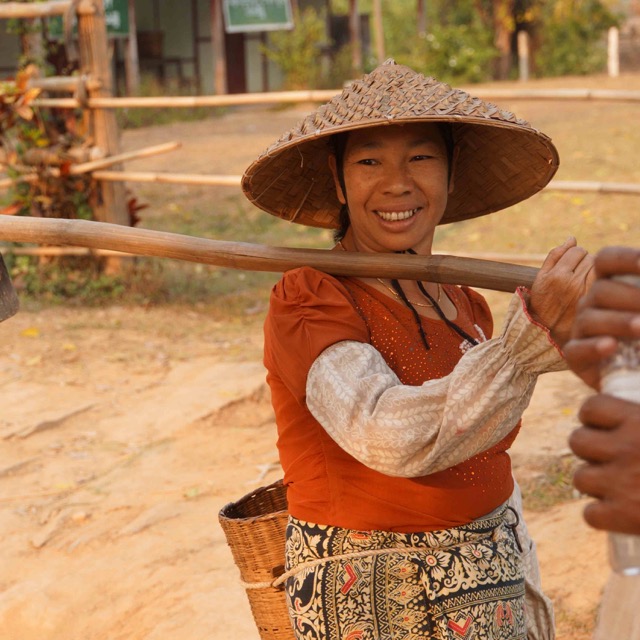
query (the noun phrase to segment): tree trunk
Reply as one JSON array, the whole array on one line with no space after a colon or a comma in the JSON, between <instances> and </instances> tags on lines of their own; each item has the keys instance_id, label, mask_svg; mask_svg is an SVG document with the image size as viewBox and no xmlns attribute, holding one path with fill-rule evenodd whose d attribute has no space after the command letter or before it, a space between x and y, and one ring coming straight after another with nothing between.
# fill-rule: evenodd
<instances>
[{"instance_id":1,"label":"tree trunk","mask_svg":"<svg viewBox=\"0 0 640 640\"><path fill-rule=\"evenodd\" d=\"M505 80L509 78L512 62L512 54L511 47L512 37L515 27L515 22L513 14L514 8L514 0L493 0L494 44L498 51L498 58L496 62L496 67L495 78L501 80Z\"/></svg>"},{"instance_id":2,"label":"tree trunk","mask_svg":"<svg viewBox=\"0 0 640 640\"><path fill-rule=\"evenodd\" d=\"M376 57L379 65L385 61L385 50L384 33L382 7L382 0L373 0L373 15L376 50Z\"/></svg>"},{"instance_id":3,"label":"tree trunk","mask_svg":"<svg viewBox=\"0 0 640 640\"><path fill-rule=\"evenodd\" d=\"M212 51L214 58L214 92L218 95L223 95L227 94L227 68L225 38L225 34L222 11L222 0L210 0L211 20L211 33Z\"/></svg>"},{"instance_id":4,"label":"tree trunk","mask_svg":"<svg viewBox=\"0 0 640 640\"><path fill-rule=\"evenodd\" d=\"M362 45L358 4L357 0L349 0L349 24L350 40L352 59L352 72L356 75L360 75L362 68Z\"/></svg>"},{"instance_id":5,"label":"tree trunk","mask_svg":"<svg viewBox=\"0 0 640 640\"><path fill-rule=\"evenodd\" d=\"M418 35L422 37L426 36L427 27L426 22L426 0L417 0L417 31Z\"/></svg>"},{"instance_id":6,"label":"tree trunk","mask_svg":"<svg viewBox=\"0 0 640 640\"><path fill-rule=\"evenodd\" d=\"M137 24L134 0L128 0L129 33L127 41L125 65L126 87L128 95L135 95L139 94L140 82L139 59L137 43Z\"/></svg>"}]
</instances>

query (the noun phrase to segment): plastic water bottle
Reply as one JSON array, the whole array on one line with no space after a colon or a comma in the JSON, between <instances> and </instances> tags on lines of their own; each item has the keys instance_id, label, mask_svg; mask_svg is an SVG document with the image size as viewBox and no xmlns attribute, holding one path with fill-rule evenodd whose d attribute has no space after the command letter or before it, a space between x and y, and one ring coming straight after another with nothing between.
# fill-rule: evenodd
<instances>
[{"instance_id":1,"label":"plastic water bottle","mask_svg":"<svg viewBox=\"0 0 640 640\"><path fill-rule=\"evenodd\" d=\"M619 346L617 351L605 364L602 369L601 386L603 392L622 399L640 403L640 338L631 340L619 340ZM609 532L609 552L610 562L613 570L627 576L640 576L640 535L633 535ZM636 286L640 288L640 276L632 275L625 275L614 278Z\"/></svg>"}]
</instances>

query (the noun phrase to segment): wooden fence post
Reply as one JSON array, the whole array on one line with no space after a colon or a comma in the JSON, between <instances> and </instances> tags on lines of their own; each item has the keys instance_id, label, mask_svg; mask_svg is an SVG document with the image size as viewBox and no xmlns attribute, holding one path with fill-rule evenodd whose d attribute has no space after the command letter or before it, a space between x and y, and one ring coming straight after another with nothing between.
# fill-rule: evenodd
<instances>
[{"instance_id":1,"label":"wooden fence post","mask_svg":"<svg viewBox=\"0 0 640 640\"><path fill-rule=\"evenodd\" d=\"M610 27L608 31L608 75L611 77L619 77L619 31L617 27Z\"/></svg>"},{"instance_id":2,"label":"wooden fence post","mask_svg":"<svg viewBox=\"0 0 640 640\"><path fill-rule=\"evenodd\" d=\"M529 80L529 33L521 29L517 34L517 46L519 66L519 80L525 82Z\"/></svg>"},{"instance_id":3,"label":"wooden fence post","mask_svg":"<svg viewBox=\"0 0 640 640\"><path fill-rule=\"evenodd\" d=\"M137 42L137 21L134 0L128 0L129 33L126 46L125 68L126 84L127 95L136 95L139 93L140 83L139 56Z\"/></svg>"},{"instance_id":4,"label":"wooden fence post","mask_svg":"<svg viewBox=\"0 0 640 640\"><path fill-rule=\"evenodd\" d=\"M113 97L113 77L108 47L103 0L82 0L78 5L78 30L81 71L89 75L93 81L87 91L89 98ZM126 200L124 183L104 183L99 183L100 195L99 202L94 213L97 220L124 225L131 225ZM120 143L118 127L114 109L91 109L90 125L96 146L103 151L107 157L120 153Z\"/></svg>"}]
</instances>

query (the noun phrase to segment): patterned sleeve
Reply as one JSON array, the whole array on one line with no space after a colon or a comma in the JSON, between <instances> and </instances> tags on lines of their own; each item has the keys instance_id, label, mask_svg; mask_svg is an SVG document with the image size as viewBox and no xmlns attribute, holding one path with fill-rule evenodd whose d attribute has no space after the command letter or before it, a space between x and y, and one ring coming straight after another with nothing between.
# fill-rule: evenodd
<instances>
[{"instance_id":1,"label":"patterned sleeve","mask_svg":"<svg viewBox=\"0 0 640 640\"><path fill-rule=\"evenodd\" d=\"M519 291L513 298L500 336L482 343L466 352L449 376L428 381L420 386L403 385L378 352L370 345L351 342L335 344L324 351L311 367L307 382L307 407L339 446L367 466L388 475L414 477L431 474L451 467L495 445L513 429L529 402L539 373L565 369L565 362L545 328L533 322L526 312L526 293Z\"/></svg>"}]
</instances>

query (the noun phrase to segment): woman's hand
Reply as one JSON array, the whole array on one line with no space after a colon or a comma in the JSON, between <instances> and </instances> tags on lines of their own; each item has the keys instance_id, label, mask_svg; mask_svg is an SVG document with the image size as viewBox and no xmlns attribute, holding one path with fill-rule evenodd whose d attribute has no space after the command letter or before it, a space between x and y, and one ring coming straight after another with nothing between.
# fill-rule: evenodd
<instances>
[{"instance_id":1,"label":"woman's hand","mask_svg":"<svg viewBox=\"0 0 640 640\"><path fill-rule=\"evenodd\" d=\"M577 246L576 238L571 237L562 245L550 251L532 285L529 310L533 318L548 328L554 341L562 347L569 339L578 303L589 287L594 278L593 266L594 260L585 249Z\"/></svg>"},{"instance_id":2,"label":"woman's hand","mask_svg":"<svg viewBox=\"0 0 640 640\"><path fill-rule=\"evenodd\" d=\"M564 349L570 368L586 383L596 389L600 387L600 368L603 360L612 355L617 349L617 338L640 338L640 288L610 278L613 276L627 274L640 275L640 250L622 247L610 247L599 252L595 259L595 272L597 279L579 305L570 341Z\"/></svg>"}]
</instances>

